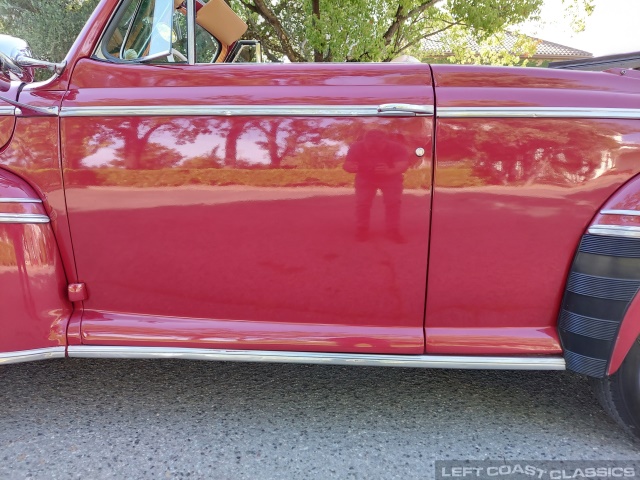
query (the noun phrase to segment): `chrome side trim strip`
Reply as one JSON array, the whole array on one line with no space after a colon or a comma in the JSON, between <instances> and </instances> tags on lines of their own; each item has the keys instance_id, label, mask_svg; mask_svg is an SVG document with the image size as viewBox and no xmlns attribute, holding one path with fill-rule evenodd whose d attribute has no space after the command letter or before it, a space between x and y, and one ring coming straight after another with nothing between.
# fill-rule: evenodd
<instances>
[{"instance_id":1,"label":"chrome side trim strip","mask_svg":"<svg viewBox=\"0 0 640 480\"><path fill-rule=\"evenodd\" d=\"M43 200L38 199L24 198L0 198L0 204L5 203L25 203L36 204L34 203L41 204Z\"/></svg>"},{"instance_id":2,"label":"chrome side trim strip","mask_svg":"<svg viewBox=\"0 0 640 480\"><path fill-rule=\"evenodd\" d=\"M112 116L292 116L325 117L384 116L413 116L434 115L434 107L427 105L393 104L385 104L380 106L350 105L259 105L254 106L238 105L228 105L212 106L206 105L184 106L180 105L158 106L145 106L63 107L60 111L61 117ZM438 118L589 118L612 119L640 119L640 109L579 108L573 107L439 107L436 113Z\"/></svg>"},{"instance_id":3,"label":"chrome side trim strip","mask_svg":"<svg viewBox=\"0 0 640 480\"><path fill-rule=\"evenodd\" d=\"M606 225L594 225L588 228L588 233L595 235L614 236L623 237L640 238L640 227L630 226Z\"/></svg>"},{"instance_id":4,"label":"chrome side trim strip","mask_svg":"<svg viewBox=\"0 0 640 480\"><path fill-rule=\"evenodd\" d=\"M45 360L65 357L65 346L60 346L58 347L53 347L23 351L9 352L4 353L0 352L0 365Z\"/></svg>"},{"instance_id":5,"label":"chrome side trim strip","mask_svg":"<svg viewBox=\"0 0 640 480\"><path fill-rule=\"evenodd\" d=\"M60 108L56 106L52 107L42 107L28 106L26 105L21 108L19 107L15 108L15 114L19 116L31 116L30 111L35 113L39 115L48 116L58 116L60 112Z\"/></svg>"},{"instance_id":6,"label":"chrome side trim strip","mask_svg":"<svg viewBox=\"0 0 640 480\"><path fill-rule=\"evenodd\" d=\"M15 107L11 106L0 106L0 116L11 116L15 115Z\"/></svg>"},{"instance_id":7,"label":"chrome side trim strip","mask_svg":"<svg viewBox=\"0 0 640 480\"><path fill-rule=\"evenodd\" d=\"M559 356L549 357L489 357L455 356L403 355L351 354L304 352L235 350L160 347L77 346L76 346L68 346L68 357L85 358L169 359L207 360L218 361L253 362L308 364L401 367L457 369L535 370L562 370L566 369L564 358Z\"/></svg>"},{"instance_id":8,"label":"chrome side trim strip","mask_svg":"<svg viewBox=\"0 0 640 480\"><path fill-rule=\"evenodd\" d=\"M603 210L599 212L602 215L609 215L630 216L640 216L640 211L634 210Z\"/></svg>"},{"instance_id":9,"label":"chrome side trim strip","mask_svg":"<svg viewBox=\"0 0 640 480\"><path fill-rule=\"evenodd\" d=\"M422 116L426 111L433 116L433 107L427 106L404 105L405 110L399 109L400 104L392 104L397 108L388 110L388 106L346 105L255 105L251 106L243 105L227 105L213 106L205 105L187 106L136 106L74 107L63 107L60 113L62 117L113 116L223 116L227 117L240 116L295 116L318 117L339 117L416 116L418 110Z\"/></svg>"},{"instance_id":10,"label":"chrome side trim strip","mask_svg":"<svg viewBox=\"0 0 640 480\"><path fill-rule=\"evenodd\" d=\"M48 216L40 214L27 214L5 213L0 213L0 224L45 224L50 222L50 218Z\"/></svg>"},{"instance_id":11,"label":"chrome side trim strip","mask_svg":"<svg viewBox=\"0 0 640 480\"><path fill-rule=\"evenodd\" d=\"M565 107L441 107L437 109L437 117L442 118L476 118L480 117L485 118L592 118L615 119L640 119L640 109L608 108L587 108Z\"/></svg>"}]
</instances>

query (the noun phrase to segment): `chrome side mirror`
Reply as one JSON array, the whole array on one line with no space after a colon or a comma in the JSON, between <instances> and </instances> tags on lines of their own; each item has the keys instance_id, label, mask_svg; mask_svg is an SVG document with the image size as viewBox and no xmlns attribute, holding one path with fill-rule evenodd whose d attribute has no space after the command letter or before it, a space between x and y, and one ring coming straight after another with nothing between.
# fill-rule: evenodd
<instances>
[{"instance_id":1,"label":"chrome side mirror","mask_svg":"<svg viewBox=\"0 0 640 480\"><path fill-rule=\"evenodd\" d=\"M33 57L33 54L27 42L21 39L6 35L0 34L0 74L11 81L16 80L26 82L33 82L35 74L34 68L46 68L59 75L63 72L67 62L56 63L39 60Z\"/></svg>"}]
</instances>

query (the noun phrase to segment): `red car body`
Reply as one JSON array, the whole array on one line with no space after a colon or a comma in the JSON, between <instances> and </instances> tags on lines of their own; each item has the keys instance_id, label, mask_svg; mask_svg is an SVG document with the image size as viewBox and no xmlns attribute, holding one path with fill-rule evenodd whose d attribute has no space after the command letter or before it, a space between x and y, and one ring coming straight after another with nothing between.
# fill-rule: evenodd
<instances>
[{"instance_id":1,"label":"red car body","mask_svg":"<svg viewBox=\"0 0 640 480\"><path fill-rule=\"evenodd\" d=\"M583 238L613 236L597 226L638 228L640 205L640 75L634 71L584 72L538 69L412 64L245 64L165 65L113 63L92 55L119 1L103 0L68 55L64 72L46 83L2 83L2 96L23 105L0 107L0 363L60 356L145 356L464 367L571 369L596 376L615 373L640 332L640 302L628 297L619 319L601 319L612 334L589 337L589 317L570 309L571 278L584 274L572 267ZM407 163L402 192L398 235L387 238L383 229L395 197L376 198L371 209L371 227L366 238L357 238L358 179L343 166L354 144L364 144L355 162L363 164L395 144Z\"/></svg>"}]
</instances>

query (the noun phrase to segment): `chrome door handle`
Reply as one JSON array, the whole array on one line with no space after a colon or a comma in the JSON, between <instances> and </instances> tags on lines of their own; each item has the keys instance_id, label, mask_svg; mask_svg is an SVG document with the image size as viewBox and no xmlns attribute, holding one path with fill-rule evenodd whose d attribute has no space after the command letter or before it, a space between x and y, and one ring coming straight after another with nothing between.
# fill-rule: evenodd
<instances>
[{"instance_id":1,"label":"chrome door handle","mask_svg":"<svg viewBox=\"0 0 640 480\"><path fill-rule=\"evenodd\" d=\"M381 114L393 116L414 116L418 115L422 116L427 115L429 116L434 114L434 110L433 106L429 105L404 104L398 103L391 103L389 104L383 104L378 107L378 112Z\"/></svg>"}]
</instances>

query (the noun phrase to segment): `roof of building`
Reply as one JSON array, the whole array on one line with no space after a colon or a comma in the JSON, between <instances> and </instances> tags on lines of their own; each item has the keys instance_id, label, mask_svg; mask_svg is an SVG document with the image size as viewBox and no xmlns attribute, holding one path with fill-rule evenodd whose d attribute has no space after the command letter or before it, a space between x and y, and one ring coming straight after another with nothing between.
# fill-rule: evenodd
<instances>
[{"instance_id":1,"label":"roof of building","mask_svg":"<svg viewBox=\"0 0 640 480\"><path fill-rule=\"evenodd\" d=\"M556 43L532 37L527 37L538 41L537 49L533 57L538 58L568 59L585 58L589 58L593 56L591 53ZM438 56L450 56L452 51L451 45L446 35L442 34L437 34L426 39L423 45L426 52ZM513 50L520 36L511 32L506 32L500 46L488 47L497 50L505 49L509 51ZM479 51L482 45L470 36L466 39L474 51Z\"/></svg>"}]
</instances>

